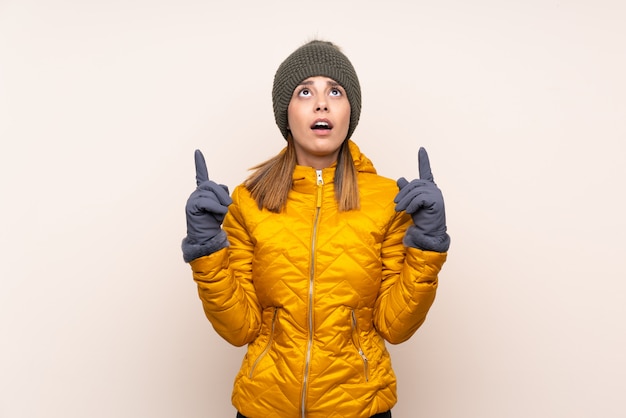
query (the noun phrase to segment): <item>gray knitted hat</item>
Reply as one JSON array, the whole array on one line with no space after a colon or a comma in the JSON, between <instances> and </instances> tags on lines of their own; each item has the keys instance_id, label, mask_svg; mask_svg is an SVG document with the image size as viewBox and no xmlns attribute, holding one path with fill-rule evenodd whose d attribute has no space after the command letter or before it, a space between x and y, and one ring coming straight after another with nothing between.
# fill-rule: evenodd
<instances>
[{"instance_id":1,"label":"gray knitted hat","mask_svg":"<svg viewBox=\"0 0 626 418\"><path fill-rule=\"evenodd\" d=\"M350 124L346 138L350 138L359 121L361 109L361 91L359 82L356 72L348 58L335 45L330 42L314 40L295 50L279 67L274 78L272 94L273 106L276 122L284 138L288 137L288 124L287 111L294 90L303 80L315 76L323 76L331 78L338 83L345 89L351 109Z\"/></svg>"}]
</instances>

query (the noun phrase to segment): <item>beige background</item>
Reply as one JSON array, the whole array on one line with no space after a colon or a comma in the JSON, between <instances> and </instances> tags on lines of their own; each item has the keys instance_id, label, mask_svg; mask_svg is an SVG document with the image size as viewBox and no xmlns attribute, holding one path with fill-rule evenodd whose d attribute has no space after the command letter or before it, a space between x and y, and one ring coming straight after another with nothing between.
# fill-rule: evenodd
<instances>
[{"instance_id":1,"label":"beige background","mask_svg":"<svg viewBox=\"0 0 626 418\"><path fill-rule=\"evenodd\" d=\"M273 122L270 94L272 77L279 63L296 47L315 36L339 43L356 66L363 86L363 113L354 138L384 176L417 176L417 147L428 148L436 180L445 193L452 243L437 300L425 325L410 342L390 348L399 379L399 401L393 418L625 417L623 397L626 374L626 284L624 198L626 135L626 8L623 0L437 1L254 1L144 0L82 1L0 0L0 281L0 418L234 417L230 396L232 381L244 351L221 341L204 318L188 266L183 263L179 245L185 231L184 202L194 187L193 149L203 148L212 178L233 187L244 179L250 166L275 154L285 144Z\"/></svg>"}]
</instances>

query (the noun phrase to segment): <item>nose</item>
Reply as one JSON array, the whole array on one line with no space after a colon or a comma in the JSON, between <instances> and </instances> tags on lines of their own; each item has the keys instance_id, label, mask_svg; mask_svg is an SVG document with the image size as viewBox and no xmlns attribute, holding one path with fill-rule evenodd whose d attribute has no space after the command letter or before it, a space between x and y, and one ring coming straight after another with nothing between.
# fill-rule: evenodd
<instances>
[{"instance_id":1,"label":"nose","mask_svg":"<svg viewBox=\"0 0 626 418\"><path fill-rule=\"evenodd\" d=\"M321 99L317 102L315 111L317 112L320 111L328 111L328 107L326 102L324 102L326 101Z\"/></svg>"}]
</instances>

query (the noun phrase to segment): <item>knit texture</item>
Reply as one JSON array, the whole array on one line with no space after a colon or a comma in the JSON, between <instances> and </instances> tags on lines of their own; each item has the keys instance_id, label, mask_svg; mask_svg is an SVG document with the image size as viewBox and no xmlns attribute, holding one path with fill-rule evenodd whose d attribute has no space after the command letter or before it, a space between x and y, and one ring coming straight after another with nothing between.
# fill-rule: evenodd
<instances>
[{"instance_id":1,"label":"knit texture","mask_svg":"<svg viewBox=\"0 0 626 418\"><path fill-rule=\"evenodd\" d=\"M407 231L403 241L405 246L420 249L426 251L433 251L443 253L447 252L449 249L451 241L450 236L445 232L437 236L431 236L423 234L415 225L412 225Z\"/></svg>"},{"instance_id":2,"label":"knit texture","mask_svg":"<svg viewBox=\"0 0 626 418\"><path fill-rule=\"evenodd\" d=\"M198 258L209 255L224 248L229 246L229 242L226 233L222 229L217 235L205 242L201 243L190 241L188 237L183 238L182 245L183 258L186 263L188 263Z\"/></svg>"},{"instance_id":3,"label":"knit texture","mask_svg":"<svg viewBox=\"0 0 626 418\"><path fill-rule=\"evenodd\" d=\"M315 40L308 43L294 51L279 67L275 75L272 92L273 106L276 123L285 139L289 136L287 111L294 90L303 80L315 76L323 76L331 78L345 89L351 109L350 122L347 137L349 139L357 126L361 111L361 91L359 81L355 70L348 58L333 43Z\"/></svg>"}]
</instances>

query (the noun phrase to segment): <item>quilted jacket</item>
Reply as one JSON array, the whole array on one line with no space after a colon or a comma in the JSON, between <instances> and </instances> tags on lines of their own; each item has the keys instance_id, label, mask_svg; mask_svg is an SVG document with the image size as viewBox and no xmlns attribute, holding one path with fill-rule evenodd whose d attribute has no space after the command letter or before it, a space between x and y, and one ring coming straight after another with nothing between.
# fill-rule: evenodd
<instances>
[{"instance_id":1,"label":"quilted jacket","mask_svg":"<svg viewBox=\"0 0 626 418\"><path fill-rule=\"evenodd\" d=\"M231 400L236 409L249 418L326 418L330 417L365 418L390 409L396 403L396 383L385 341L395 344L407 340L423 322L434 299L438 281L437 277L447 254L404 247L403 237L412 220L405 212L395 213L393 200L398 191L395 181L377 175L373 166L354 143L349 143L358 173L361 209L339 213L334 196L334 167L318 171L309 167L297 166L293 174L293 186L285 210L279 214L260 209L244 187L239 185L233 192L233 202L223 224L231 246L190 262L206 315L217 332L226 340L236 346L249 345L235 381Z\"/></svg>"}]
</instances>

